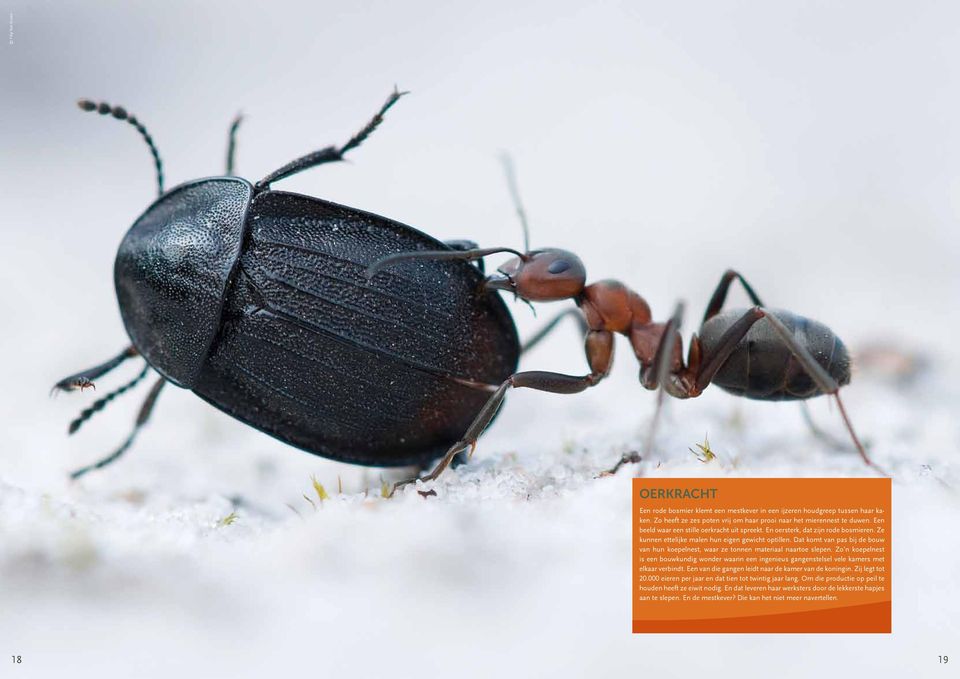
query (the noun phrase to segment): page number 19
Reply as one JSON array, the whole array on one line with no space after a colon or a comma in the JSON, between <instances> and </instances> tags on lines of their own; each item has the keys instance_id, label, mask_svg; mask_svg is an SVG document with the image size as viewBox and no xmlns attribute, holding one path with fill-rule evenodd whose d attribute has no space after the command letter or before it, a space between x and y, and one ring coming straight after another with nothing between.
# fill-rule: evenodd
<instances>
[{"instance_id":1,"label":"page number 19","mask_svg":"<svg viewBox=\"0 0 960 679\"><path fill-rule=\"evenodd\" d=\"M939 664L947 664L949 660L948 656L946 655L940 655L938 656L939 660Z\"/></svg>"}]
</instances>

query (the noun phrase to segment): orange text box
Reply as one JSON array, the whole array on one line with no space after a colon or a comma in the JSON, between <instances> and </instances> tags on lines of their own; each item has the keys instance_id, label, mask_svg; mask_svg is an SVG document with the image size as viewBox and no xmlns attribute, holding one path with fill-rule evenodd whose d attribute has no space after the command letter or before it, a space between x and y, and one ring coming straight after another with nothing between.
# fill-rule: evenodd
<instances>
[{"instance_id":1,"label":"orange text box","mask_svg":"<svg viewBox=\"0 0 960 679\"><path fill-rule=\"evenodd\" d=\"M633 480L633 632L891 632L890 533L891 479L803 478L638 478Z\"/></svg>"}]
</instances>

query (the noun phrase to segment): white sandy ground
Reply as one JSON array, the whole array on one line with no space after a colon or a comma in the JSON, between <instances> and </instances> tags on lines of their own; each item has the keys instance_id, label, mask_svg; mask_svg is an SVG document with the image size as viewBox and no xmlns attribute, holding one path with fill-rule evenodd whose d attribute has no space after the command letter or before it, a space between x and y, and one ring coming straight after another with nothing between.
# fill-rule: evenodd
<instances>
[{"instance_id":1,"label":"white sandy ground","mask_svg":"<svg viewBox=\"0 0 960 679\"><path fill-rule=\"evenodd\" d=\"M855 669L880 677L937 676L936 655L955 649L958 633L958 494L956 388L947 377L928 374L906 389L865 375L848 393L849 405L877 460L894 475L893 635L630 635L630 477L639 472L651 476L860 476L868 473L854 455L829 452L807 434L793 407L741 402L720 394L672 406L652 458L611 478L593 478L623 450L639 446L652 400L633 391L629 371L621 371L605 396L513 398L472 462L433 484L437 496L424 499L412 489L389 501L379 497L379 474L319 461L277 445L179 392L157 411L168 423L148 430L137 449L113 468L76 484L8 468L0 482L0 636L4 654L21 654L25 663L2 676L249 677L282 669L289 675L380 675L386 670L402 676L595 676L640 673L673 678L735 664L738 676L806 677ZM54 469L91 456L88 444L69 451L41 432L35 454L58 452L46 461ZM617 399L643 402L635 422L612 426L603 419ZM708 432L718 460L702 465L688 450ZM840 432L829 408L817 403L816 415L831 431ZM311 472L332 496L321 504L312 492ZM235 523L220 524L233 511Z\"/></svg>"}]
</instances>

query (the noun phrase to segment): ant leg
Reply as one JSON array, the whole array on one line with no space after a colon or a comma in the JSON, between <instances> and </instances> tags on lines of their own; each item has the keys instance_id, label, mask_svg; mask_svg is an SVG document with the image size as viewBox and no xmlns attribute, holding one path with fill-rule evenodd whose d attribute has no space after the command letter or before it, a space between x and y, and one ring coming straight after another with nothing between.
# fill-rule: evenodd
<instances>
[{"instance_id":1,"label":"ant leg","mask_svg":"<svg viewBox=\"0 0 960 679\"><path fill-rule=\"evenodd\" d=\"M681 340L679 333L684 311L684 304L680 301L676 306L673 314L664 328L652 362L648 368L641 370L641 382L645 388L657 387L657 399L654 413L644 446L644 453L649 455L652 451L656 431L662 411L667 380L671 372L671 367L674 361L676 348ZM675 395L685 397L689 395L678 391ZM693 356L693 345L691 345L691 356Z\"/></svg>"},{"instance_id":2,"label":"ant leg","mask_svg":"<svg viewBox=\"0 0 960 679\"><path fill-rule=\"evenodd\" d=\"M849 452L853 451L858 452L856 448L836 438L819 427L814 420L806 401L800 401L799 404L802 414L804 420L814 437L829 446L839 451ZM869 444L864 444L864 448L869 448Z\"/></svg>"},{"instance_id":3,"label":"ant leg","mask_svg":"<svg viewBox=\"0 0 960 679\"><path fill-rule=\"evenodd\" d=\"M762 308L763 304L753 289L740 273L731 269L724 273L707 306L702 322L705 322L717 314L723 306L731 284L734 279L738 279L754 305Z\"/></svg>"},{"instance_id":4,"label":"ant leg","mask_svg":"<svg viewBox=\"0 0 960 679\"><path fill-rule=\"evenodd\" d=\"M236 140L238 129L243 119L242 114L238 113L233 120L228 131L228 143L226 159L225 176L233 176L234 172L234 166L236 146Z\"/></svg>"},{"instance_id":5,"label":"ant leg","mask_svg":"<svg viewBox=\"0 0 960 679\"><path fill-rule=\"evenodd\" d=\"M57 382L51 390L51 394L60 391L73 391L77 389L83 390L88 387L95 388L93 381L111 371L128 359L137 356L138 352L135 347L131 346L123 350L120 354L101 364L68 376Z\"/></svg>"},{"instance_id":6,"label":"ant leg","mask_svg":"<svg viewBox=\"0 0 960 679\"><path fill-rule=\"evenodd\" d=\"M734 278L740 281L754 305L760 307L764 305L743 276L733 269L726 271L723 276L708 304L702 321L705 322L717 314L723 305L730 285ZM848 449L848 447L827 434L815 424L805 403L801 401L800 405L804 419L814 436L835 448L843 450Z\"/></svg>"},{"instance_id":7,"label":"ant leg","mask_svg":"<svg viewBox=\"0 0 960 679\"><path fill-rule=\"evenodd\" d=\"M839 396L839 386L819 364L794 339L778 319L762 310L763 305L756 293L740 273L732 269L725 272L705 310L703 323L715 316L723 306L729 287L734 278L738 279L755 306L735 323L723 336L714 355L704 361L703 370L697 375L696 390L700 391L707 386L739 342L756 320L765 316L770 320L775 330L801 363L823 392L833 395L839 407L842 418L854 444L855 449L869 466L879 469L868 457L850 422ZM847 448L818 428L813 421L805 404L801 403L804 418L815 436L838 448Z\"/></svg>"},{"instance_id":8,"label":"ant leg","mask_svg":"<svg viewBox=\"0 0 960 679\"><path fill-rule=\"evenodd\" d=\"M696 375L695 388L698 394L709 385L716 374L728 359L739 343L755 323L766 316L769 320L774 318L772 314L767 314L760 306L755 306L747 311L732 325L726 330L717 343L716 349L710 354L704 354L702 364ZM814 360L816 367L829 380L833 380ZM800 348L790 335L792 346ZM811 373L811 377L816 381L817 377Z\"/></svg>"},{"instance_id":9,"label":"ant leg","mask_svg":"<svg viewBox=\"0 0 960 679\"><path fill-rule=\"evenodd\" d=\"M383 121L383 115L407 92L400 92L395 89L371 120L345 144L339 148L332 146L315 151L292 161L271 173L256 184L255 191L261 191L266 189L274 182L300 172L326 163L341 161L347 152L359 146Z\"/></svg>"},{"instance_id":10,"label":"ant leg","mask_svg":"<svg viewBox=\"0 0 960 679\"><path fill-rule=\"evenodd\" d=\"M684 308L683 302L678 302L669 321L664 325L652 359L649 364L640 369L640 383L647 389L657 389L657 401L643 447L644 455L650 455L653 450L653 443L656 438L657 428L663 408L664 392L680 398L691 396L686 386L688 382L688 373L699 364L700 349L695 335L690 346L690 368L686 368L683 363L680 333ZM600 473L599 477L615 475L623 465L640 462L642 458L639 453L633 452L622 456L614 466Z\"/></svg>"},{"instance_id":11,"label":"ant leg","mask_svg":"<svg viewBox=\"0 0 960 679\"><path fill-rule=\"evenodd\" d=\"M596 384L599 379L592 374L579 377L565 374L537 371L528 371L514 374L502 383L486 403L460 440L451 446L432 472L419 480L428 481L435 480L446 468L458 453L469 448L471 456L476 446L477 439L493 418L503 401L509 388L529 388L553 393L568 394L578 393ZM394 490L414 482L418 479L412 479L395 484Z\"/></svg>"},{"instance_id":12,"label":"ant leg","mask_svg":"<svg viewBox=\"0 0 960 679\"><path fill-rule=\"evenodd\" d=\"M579 308L570 308L561 312L523 343L521 350L521 354L525 353L531 350L560 324L566 317L572 317L577 321L582 335L586 335L589 329L583 314Z\"/></svg>"},{"instance_id":13,"label":"ant leg","mask_svg":"<svg viewBox=\"0 0 960 679\"><path fill-rule=\"evenodd\" d=\"M763 311L766 317L776 332L821 390L825 393L832 395L837 405L844 423L858 453L866 464L885 475L887 474L870 459L864 447L856 434L839 394L840 386L814 358L807 350L798 343L793 335L774 314Z\"/></svg>"},{"instance_id":14,"label":"ant leg","mask_svg":"<svg viewBox=\"0 0 960 679\"><path fill-rule=\"evenodd\" d=\"M775 315L760 307L754 307L743 314L721 337L714 352L704 356L703 364L696 377L695 389L698 394L710 383L717 372L753 325L762 318L766 318L772 328L822 392L834 397L845 425L857 451L867 465L882 472L870 459L854 430L839 395L840 386L803 346L799 344L794 336Z\"/></svg>"},{"instance_id":15,"label":"ant leg","mask_svg":"<svg viewBox=\"0 0 960 679\"><path fill-rule=\"evenodd\" d=\"M502 403L508 390L512 388L526 388L558 394L575 394L594 386L607 376L612 365L613 353L613 334L608 331L590 331L585 340L586 350L591 369L589 375L577 376L553 372L531 371L516 373L507 378L497 389L483 407L462 437L450 447L445 455L431 472L420 480L427 481L435 480L446 468L459 452L469 449L471 455L476 446L477 440L492 420ZM394 484L391 496L401 487L416 482L416 478Z\"/></svg>"},{"instance_id":16,"label":"ant leg","mask_svg":"<svg viewBox=\"0 0 960 679\"><path fill-rule=\"evenodd\" d=\"M134 441L140 429L148 422L160 392L166 383L166 379L161 377L155 382L142 405L135 422L134 428L125 441L118 449L108 456L92 464L76 470L70 474L70 479L77 479L91 471L102 468L114 462L124 453L128 450Z\"/></svg>"},{"instance_id":17,"label":"ant leg","mask_svg":"<svg viewBox=\"0 0 960 679\"><path fill-rule=\"evenodd\" d=\"M636 464L641 462L643 458L640 454L635 451L630 451L632 452L622 454L620 460L611 468L603 471L598 474L596 478L601 478L616 475L621 467L627 464Z\"/></svg>"},{"instance_id":18,"label":"ant leg","mask_svg":"<svg viewBox=\"0 0 960 679\"><path fill-rule=\"evenodd\" d=\"M381 258L368 266L366 272L366 278L371 279L382 270L399 262L423 259L435 261L470 261L477 260L490 255L507 252L523 259L527 256L509 247L494 247L492 248L480 248L461 250L428 250L401 252Z\"/></svg>"}]
</instances>

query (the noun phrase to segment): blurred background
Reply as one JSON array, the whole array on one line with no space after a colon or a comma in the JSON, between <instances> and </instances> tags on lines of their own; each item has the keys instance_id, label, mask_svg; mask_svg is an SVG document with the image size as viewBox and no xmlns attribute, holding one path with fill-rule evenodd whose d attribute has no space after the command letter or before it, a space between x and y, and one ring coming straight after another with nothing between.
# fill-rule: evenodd
<instances>
[{"instance_id":1,"label":"blurred background","mask_svg":"<svg viewBox=\"0 0 960 679\"><path fill-rule=\"evenodd\" d=\"M578 251L591 279L618 278L637 290L664 321L678 299L687 301L686 334L692 332L721 273L732 266L744 274L767 303L822 320L863 354L882 350L928 366L925 381L908 386L859 372L846 403L881 462L915 476L955 468L958 393L960 146L960 7L951 2L350 2L30 2L4 2L8 39L0 48L1 355L0 519L6 602L0 603L0 653L30 652L34 670L63 665L102 670L124 654L142 659L170 653L153 671L189 657L195 671L236 651L233 625L243 639L277 642L288 658L350 650L359 668L367 663L361 625L371 622L370 647L417 662L464 660L458 642L488 644L533 637L523 668L622 668L660 661L651 640L628 637L627 480L618 499L586 482L598 468L639 443L654 403L636 382L636 363L625 342L608 383L575 398L516 392L476 453L479 472L518 465L533 476L492 493L494 508L386 509L375 522L348 501L330 525L297 518L284 504L313 513L299 495L310 490L310 475L353 495L380 485L380 472L329 463L286 447L233 421L186 392L168 389L134 451L114 467L71 486L64 474L112 449L125 435L140 397L119 401L72 440L63 433L68 420L96 395L47 397L55 380L115 354L126 344L112 283L113 257L122 235L155 196L153 168L145 146L129 126L76 110L79 96L123 105L148 126L164 158L168 186L223 171L228 124L242 110L237 172L253 181L304 152L349 139L396 85L411 92L349 162L304 173L277 186L392 217L439 237L518 247L522 241L497 156L512 153L535 245ZM660 456L689 463L687 448L708 434L713 445L738 460L768 460L768 473L811 473L821 469L803 460L785 468L776 451L817 449L793 407L747 403L712 389L699 400L671 407ZM570 326L525 358L524 367L580 372L585 366L578 336ZM552 653L550 635L537 633L559 588L571 598L558 617L593 625L593 634L564 627L556 638L584 641L577 660ZM876 638L862 643L880 671L909 654ZM235 539L213 535L211 525L237 507L237 497L248 503ZM511 305L522 335L552 316L554 308ZM796 653L797 639L774 640L762 661ZM739 655L719 641L700 640L706 660ZM829 404L816 402L813 412L826 429L842 434ZM555 495L569 483L584 490L558 510ZM516 511L517 488L543 502ZM663 637L674 659L690 638ZM94 652L110 635L119 635L115 651ZM515 624L481 605L491 597ZM583 452L576 462L554 463L572 448ZM842 662L840 639L821 643ZM750 435L737 434L730 422L749 422ZM566 540L592 553L571 556ZM542 574L560 559L560 576ZM264 601L245 598L264 587Z\"/></svg>"}]
</instances>

